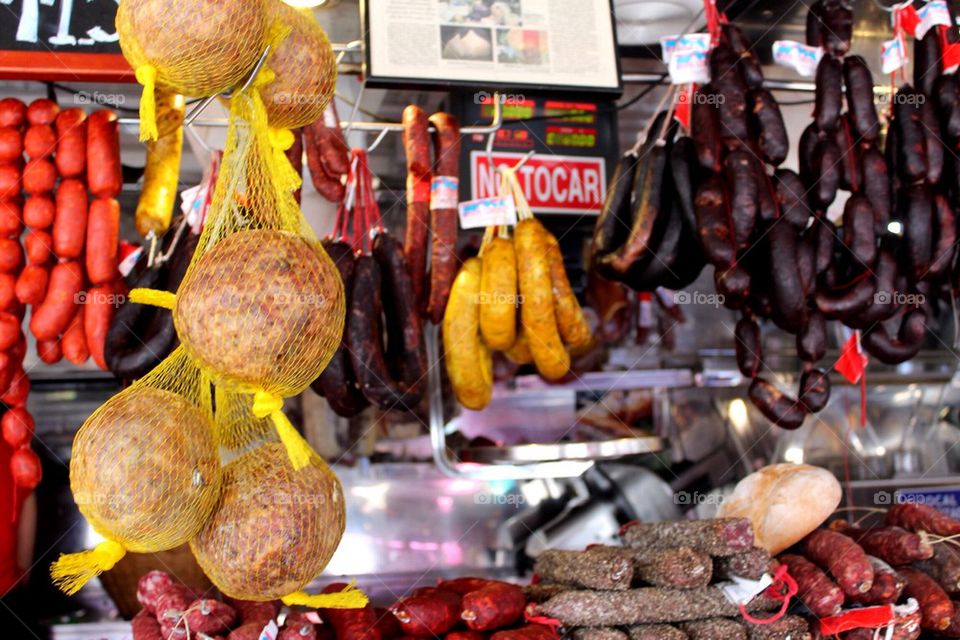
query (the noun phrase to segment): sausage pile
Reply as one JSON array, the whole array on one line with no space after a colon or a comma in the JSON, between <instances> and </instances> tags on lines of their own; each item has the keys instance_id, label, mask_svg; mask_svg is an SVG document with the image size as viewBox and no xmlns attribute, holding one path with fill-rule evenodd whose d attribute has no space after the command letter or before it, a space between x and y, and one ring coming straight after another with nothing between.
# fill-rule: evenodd
<instances>
[{"instance_id":1,"label":"sausage pile","mask_svg":"<svg viewBox=\"0 0 960 640\"><path fill-rule=\"evenodd\" d=\"M105 369L104 342L116 300L126 292L117 270L119 246L119 205L115 199L122 186L117 119L110 110L99 110L89 116L80 108L61 110L54 101L39 98L28 106L15 98L0 100L0 351L0 400L14 409L5 415L3 432L6 441L16 449L12 464L20 485L32 488L40 480L39 461L28 447L33 431L33 420L24 408L30 384L22 365L27 343L21 325L28 305L32 310L29 328L36 339L38 355L45 363L54 363L65 357L74 364L83 364L91 355L98 366Z\"/></svg>"},{"instance_id":2,"label":"sausage pile","mask_svg":"<svg viewBox=\"0 0 960 640\"><path fill-rule=\"evenodd\" d=\"M518 188L513 191L522 217L510 239L505 226L488 228L478 257L467 259L454 281L443 319L443 339L445 363L452 387L460 403L469 409L480 410L491 402L493 387L492 350L501 350L515 364L533 364L543 378L557 381L569 373L571 355L589 347L594 337L567 277L558 241L529 211Z\"/></svg>"},{"instance_id":3,"label":"sausage pile","mask_svg":"<svg viewBox=\"0 0 960 640\"><path fill-rule=\"evenodd\" d=\"M332 100L327 106L322 118L300 130L294 131L295 141L287 155L298 175L302 174L302 157L305 149L311 181L317 192L327 200L337 203L341 202L345 194L344 180L350 170L349 150L339 124L335 104Z\"/></svg>"},{"instance_id":4,"label":"sausage pile","mask_svg":"<svg viewBox=\"0 0 960 640\"><path fill-rule=\"evenodd\" d=\"M338 211L337 236L326 238L322 244L339 270L347 298L347 317L339 347L323 372L311 385L313 390L324 396L336 414L346 417L354 416L371 404L381 409L415 409L423 396L427 366L420 319L407 257L399 240L383 229L365 154L355 150L348 184L355 192L353 216L342 208Z\"/></svg>"},{"instance_id":5,"label":"sausage pile","mask_svg":"<svg viewBox=\"0 0 960 640\"><path fill-rule=\"evenodd\" d=\"M529 607L532 614L557 620L580 640L676 639L796 639L812 637L806 619L791 614L765 626L744 620L735 604L715 584L735 576L756 580L772 569L774 562L767 552L754 546L753 529L748 519L725 518L708 520L629 524L621 531L624 547L593 546L584 551L549 550L538 556L534 571L538 582L527 592L538 604ZM779 602L762 594L746 605L748 611L763 619L770 615L758 613L778 609Z\"/></svg>"},{"instance_id":6,"label":"sausage pile","mask_svg":"<svg viewBox=\"0 0 960 640\"><path fill-rule=\"evenodd\" d=\"M960 522L927 505L904 503L889 508L878 526L862 527L837 519L824 528L814 531L791 552L779 556L778 560L787 566L799 589L798 597L817 618L836 615L844 608L901 603L912 597L919 603L919 628L904 638L918 638L921 630L949 638L960 638L960 551L955 542L939 539L960 533ZM859 640L873 637L873 629L858 629L841 634L843 640Z\"/></svg>"}]
</instances>

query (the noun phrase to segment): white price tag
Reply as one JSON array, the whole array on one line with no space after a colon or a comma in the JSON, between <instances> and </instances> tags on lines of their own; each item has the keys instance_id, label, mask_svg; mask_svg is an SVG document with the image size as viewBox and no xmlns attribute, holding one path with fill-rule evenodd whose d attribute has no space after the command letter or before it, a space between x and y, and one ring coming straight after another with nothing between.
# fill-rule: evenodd
<instances>
[{"instance_id":1,"label":"white price tag","mask_svg":"<svg viewBox=\"0 0 960 640\"><path fill-rule=\"evenodd\" d=\"M885 75L891 73L905 66L908 61L908 55L905 49L904 38L896 37L893 39L882 43L881 50L882 71Z\"/></svg>"},{"instance_id":2,"label":"white price tag","mask_svg":"<svg viewBox=\"0 0 960 640\"><path fill-rule=\"evenodd\" d=\"M710 34L706 33L698 33L694 34L690 34L666 36L660 39L662 50L662 56L664 64L669 64L674 52L680 50L709 52L711 43Z\"/></svg>"},{"instance_id":3,"label":"white price tag","mask_svg":"<svg viewBox=\"0 0 960 640\"><path fill-rule=\"evenodd\" d=\"M517 224L516 207L512 196L479 199L460 203L458 208L460 225L460 229L481 228L494 225L504 225L513 226Z\"/></svg>"},{"instance_id":4,"label":"white price tag","mask_svg":"<svg viewBox=\"0 0 960 640\"><path fill-rule=\"evenodd\" d=\"M709 53L704 51L677 49L672 54L668 65L668 69L672 84L688 84L693 83L702 84L710 81L710 74L708 61Z\"/></svg>"},{"instance_id":5,"label":"white price tag","mask_svg":"<svg viewBox=\"0 0 960 640\"><path fill-rule=\"evenodd\" d=\"M276 640L279 633L279 629L277 624L275 621L271 620L264 628L260 633L259 640Z\"/></svg>"},{"instance_id":6,"label":"white price tag","mask_svg":"<svg viewBox=\"0 0 960 640\"><path fill-rule=\"evenodd\" d=\"M145 249L141 246L126 256L118 265L118 270L122 277L126 277L131 273L134 267L142 255L144 250Z\"/></svg>"},{"instance_id":7,"label":"white price tag","mask_svg":"<svg viewBox=\"0 0 960 640\"><path fill-rule=\"evenodd\" d=\"M810 46L796 41L780 40L774 42L772 49L774 62L779 65L791 68L797 71L800 75L809 77L815 75L817 67L824 53L823 48Z\"/></svg>"},{"instance_id":8,"label":"white price tag","mask_svg":"<svg viewBox=\"0 0 960 640\"><path fill-rule=\"evenodd\" d=\"M751 580L732 575L732 580L728 582L723 582L718 585L729 600L735 604L747 604L773 583L773 580L770 574L766 574L759 580Z\"/></svg>"},{"instance_id":9,"label":"white price tag","mask_svg":"<svg viewBox=\"0 0 960 640\"><path fill-rule=\"evenodd\" d=\"M459 200L459 182L457 178L449 176L436 176L432 178L430 193L430 210L445 209L453 209L457 208Z\"/></svg>"},{"instance_id":10,"label":"white price tag","mask_svg":"<svg viewBox=\"0 0 960 640\"><path fill-rule=\"evenodd\" d=\"M923 38L930 29L936 26L951 26L951 21L949 12L945 0L931 0L917 11L917 15L919 20L915 30L915 36L918 40Z\"/></svg>"}]
</instances>

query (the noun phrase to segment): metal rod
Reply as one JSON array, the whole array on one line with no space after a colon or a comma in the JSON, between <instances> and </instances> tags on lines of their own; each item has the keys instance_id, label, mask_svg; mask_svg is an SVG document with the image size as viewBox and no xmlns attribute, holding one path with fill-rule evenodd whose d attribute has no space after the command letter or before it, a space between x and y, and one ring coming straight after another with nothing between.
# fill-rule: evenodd
<instances>
[{"instance_id":1,"label":"metal rod","mask_svg":"<svg viewBox=\"0 0 960 640\"><path fill-rule=\"evenodd\" d=\"M766 89L781 91L810 92L815 92L816 86L814 82L794 80L765 79L763 85ZM669 84L666 80L662 78L661 74L653 73L624 73L621 80L626 84ZM874 92L877 94L889 94L891 90L890 85L874 85Z\"/></svg>"}]
</instances>

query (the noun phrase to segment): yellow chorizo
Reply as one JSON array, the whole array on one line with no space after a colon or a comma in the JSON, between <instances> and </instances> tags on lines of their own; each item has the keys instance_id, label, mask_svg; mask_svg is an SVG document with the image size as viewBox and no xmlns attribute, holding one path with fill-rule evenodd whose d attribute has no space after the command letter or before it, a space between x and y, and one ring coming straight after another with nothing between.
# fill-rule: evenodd
<instances>
[{"instance_id":1,"label":"yellow chorizo","mask_svg":"<svg viewBox=\"0 0 960 640\"><path fill-rule=\"evenodd\" d=\"M556 380L567 374L570 366L570 356L563 344L558 330L549 265L547 231L534 217L518 222L515 233L515 246L517 258L521 313L521 322L529 341L533 360L541 376L549 380Z\"/></svg>"},{"instance_id":2,"label":"yellow chorizo","mask_svg":"<svg viewBox=\"0 0 960 640\"><path fill-rule=\"evenodd\" d=\"M510 348L516 340L516 325L517 274L516 255L513 242L510 238L495 237L483 247L483 265L480 286L480 330L485 344L493 350L504 351Z\"/></svg>"},{"instance_id":3,"label":"yellow chorizo","mask_svg":"<svg viewBox=\"0 0 960 640\"><path fill-rule=\"evenodd\" d=\"M151 230L161 236L169 227L177 200L179 172L183 141L183 123L185 108L184 97L172 92L157 91L157 123L159 134L158 140L146 142L147 152L143 186L135 215L136 229L141 236L146 236Z\"/></svg>"},{"instance_id":4,"label":"yellow chorizo","mask_svg":"<svg viewBox=\"0 0 960 640\"><path fill-rule=\"evenodd\" d=\"M529 364L533 362L533 357L531 353L528 339L525 331L521 325L516 333L516 338L513 345L503 353L513 363L519 365Z\"/></svg>"},{"instance_id":5,"label":"yellow chorizo","mask_svg":"<svg viewBox=\"0 0 960 640\"><path fill-rule=\"evenodd\" d=\"M444 357L450 382L458 401L468 409L479 410L488 405L492 397L493 377L492 354L488 347L481 341L479 325L479 300L482 263L481 258L470 258L464 264L453 283L443 320Z\"/></svg>"},{"instance_id":6,"label":"yellow chorizo","mask_svg":"<svg viewBox=\"0 0 960 640\"><path fill-rule=\"evenodd\" d=\"M567 276L564 266L562 253L557 239L547 230L548 256L556 316L559 333L563 341L571 350L575 351L583 348L590 344L593 338L591 328L585 317Z\"/></svg>"}]
</instances>

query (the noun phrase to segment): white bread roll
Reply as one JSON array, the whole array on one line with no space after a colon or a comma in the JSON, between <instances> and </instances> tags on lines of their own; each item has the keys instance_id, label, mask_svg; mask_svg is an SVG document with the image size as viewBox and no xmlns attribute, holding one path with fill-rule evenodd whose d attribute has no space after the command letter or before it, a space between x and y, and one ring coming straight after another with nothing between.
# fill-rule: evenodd
<instances>
[{"instance_id":1,"label":"white bread roll","mask_svg":"<svg viewBox=\"0 0 960 640\"><path fill-rule=\"evenodd\" d=\"M764 548L772 554L777 554L799 541L819 526L832 514L839 504L842 496L842 489L836 478L828 470L805 464L782 463L766 466L749 475L739 482L732 493L720 507L718 517L748 517L753 526L757 546Z\"/></svg>"}]
</instances>

